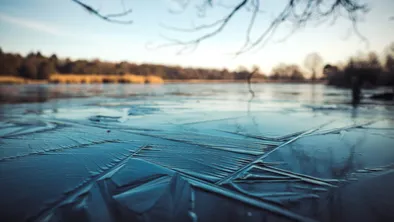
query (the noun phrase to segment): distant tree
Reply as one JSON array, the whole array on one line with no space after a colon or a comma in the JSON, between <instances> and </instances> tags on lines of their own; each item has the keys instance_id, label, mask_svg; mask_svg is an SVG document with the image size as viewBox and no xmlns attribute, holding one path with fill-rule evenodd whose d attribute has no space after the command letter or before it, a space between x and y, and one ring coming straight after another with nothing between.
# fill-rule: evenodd
<instances>
[{"instance_id":1,"label":"distant tree","mask_svg":"<svg viewBox=\"0 0 394 222\"><path fill-rule=\"evenodd\" d=\"M387 46L384 53L385 54L384 69L386 74L385 79L386 86L387 85L391 85L393 88L393 92L394 90L394 42Z\"/></svg>"},{"instance_id":2,"label":"distant tree","mask_svg":"<svg viewBox=\"0 0 394 222\"><path fill-rule=\"evenodd\" d=\"M129 73L129 64L127 62L123 61L124 62L121 62L115 65L116 73L116 74L120 74L122 75L128 73Z\"/></svg>"},{"instance_id":3,"label":"distant tree","mask_svg":"<svg viewBox=\"0 0 394 222\"><path fill-rule=\"evenodd\" d=\"M37 79L37 68L35 62L33 58L28 58L24 60L19 70L20 75L25 78L32 79Z\"/></svg>"},{"instance_id":4,"label":"distant tree","mask_svg":"<svg viewBox=\"0 0 394 222\"><path fill-rule=\"evenodd\" d=\"M55 65L58 61L58 59L56 55L56 54L52 54L49 59L51 61L55 63Z\"/></svg>"},{"instance_id":5,"label":"distant tree","mask_svg":"<svg viewBox=\"0 0 394 222\"><path fill-rule=\"evenodd\" d=\"M68 74L72 73L71 70L71 65L72 61L68 58L62 60L58 60L58 62L56 68L60 73L64 74Z\"/></svg>"},{"instance_id":6,"label":"distant tree","mask_svg":"<svg viewBox=\"0 0 394 222\"><path fill-rule=\"evenodd\" d=\"M252 78L255 79L265 79L266 77L262 71L261 71L259 66L257 65L253 65L252 70L253 74Z\"/></svg>"},{"instance_id":7,"label":"distant tree","mask_svg":"<svg viewBox=\"0 0 394 222\"><path fill-rule=\"evenodd\" d=\"M334 66L330 64L326 64L323 68L322 74L323 72L323 74L326 78L337 73L339 70L340 69L336 66Z\"/></svg>"},{"instance_id":8,"label":"distant tree","mask_svg":"<svg viewBox=\"0 0 394 222\"><path fill-rule=\"evenodd\" d=\"M304 62L305 67L310 71L311 75L311 80L314 81L316 80L316 76L319 74L321 74L320 72L322 68L323 64L323 60L321 56L317 53L311 53L307 55Z\"/></svg>"},{"instance_id":9,"label":"distant tree","mask_svg":"<svg viewBox=\"0 0 394 222\"><path fill-rule=\"evenodd\" d=\"M299 66L295 64L291 64L289 65L282 63L273 68L271 72L271 78L275 80L284 80L301 81L305 79L303 74Z\"/></svg>"},{"instance_id":10,"label":"distant tree","mask_svg":"<svg viewBox=\"0 0 394 222\"><path fill-rule=\"evenodd\" d=\"M394 74L394 56L390 55L387 55L385 61L385 67L386 71L390 72L390 73Z\"/></svg>"},{"instance_id":11,"label":"distant tree","mask_svg":"<svg viewBox=\"0 0 394 222\"><path fill-rule=\"evenodd\" d=\"M390 55L394 56L394 42L390 43L384 50L384 54L386 55Z\"/></svg>"},{"instance_id":12,"label":"distant tree","mask_svg":"<svg viewBox=\"0 0 394 222\"><path fill-rule=\"evenodd\" d=\"M385 64L384 64L386 71L388 71L394 75L394 42L387 46L384 53L386 58L385 59Z\"/></svg>"},{"instance_id":13,"label":"distant tree","mask_svg":"<svg viewBox=\"0 0 394 222\"><path fill-rule=\"evenodd\" d=\"M278 64L277 66L273 67L272 71L271 72L271 79L275 80L288 78L286 71L286 64L282 63Z\"/></svg>"},{"instance_id":14,"label":"distant tree","mask_svg":"<svg viewBox=\"0 0 394 222\"><path fill-rule=\"evenodd\" d=\"M252 66L252 69L251 69L254 74L260 74L261 72L260 67L259 66L255 64L255 65Z\"/></svg>"},{"instance_id":15,"label":"distant tree","mask_svg":"<svg viewBox=\"0 0 394 222\"><path fill-rule=\"evenodd\" d=\"M36 57L40 59L46 58L41 54L42 53L38 51L35 56Z\"/></svg>"},{"instance_id":16,"label":"distant tree","mask_svg":"<svg viewBox=\"0 0 394 222\"><path fill-rule=\"evenodd\" d=\"M39 64L37 74L37 79L46 80L44 79L49 79L50 75L55 71L53 63L52 63L48 61L44 61Z\"/></svg>"},{"instance_id":17,"label":"distant tree","mask_svg":"<svg viewBox=\"0 0 394 222\"><path fill-rule=\"evenodd\" d=\"M33 52L31 52L25 57L28 59L35 58L36 56L37 55Z\"/></svg>"},{"instance_id":18,"label":"distant tree","mask_svg":"<svg viewBox=\"0 0 394 222\"><path fill-rule=\"evenodd\" d=\"M297 65L291 65L288 67L289 71L288 71L290 74L290 80L295 81L301 81L305 79L305 78L299 66Z\"/></svg>"},{"instance_id":19,"label":"distant tree","mask_svg":"<svg viewBox=\"0 0 394 222\"><path fill-rule=\"evenodd\" d=\"M42 55L37 58L37 53L31 53L24 58L17 54L2 52L0 55L0 75L18 75L25 78L42 79L48 78L51 73L68 74L123 74L128 73L140 75L158 75L165 79L227 79L248 80L256 78L264 78L264 75L259 75L259 71L258 67L253 67L251 71L244 67L239 67L235 71L212 69L196 68L150 64L139 64L124 62L118 63L106 62L98 60L80 60L60 59L55 55L50 56L49 58ZM394 44L390 44L385 51L384 63L381 63L377 54L373 52L366 54L361 54L340 65L334 66L325 66L324 72L330 85L350 87L350 76L360 76L360 80L372 86L394 84ZM305 78L299 66L295 65L290 65L282 63L274 67L271 72L270 78L273 79L291 81L299 81ZM321 73L321 70L315 73ZM330 76L326 75L331 72ZM252 73L252 78L249 78Z\"/></svg>"},{"instance_id":20,"label":"distant tree","mask_svg":"<svg viewBox=\"0 0 394 222\"><path fill-rule=\"evenodd\" d=\"M324 66L323 71L324 76L327 80L327 84L330 85L340 86L342 87L346 85L347 83L345 80L345 76L343 71L337 66L328 64Z\"/></svg>"},{"instance_id":21,"label":"distant tree","mask_svg":"<svg viewBox=\"0 0 394 222\"><path fill-rule=\"evenodd\" d=\"M350 86L355 79L356 79L360 87L365 86L376 86L383 70L382 66L376 53L371 52L364 56L360 54L356 57L352 57L347 64L344 69L344 77L345 77L344 81L346 82L345 86Z\"/></svg>"},{"instance_id":22,"label":"distant tree","mask_svg":"<svg viewBox=\"0 0 394 222\"><path fill-rule=\"evenodd\" d=\"M367 75L367 81L371 84L376 85L384 69L383 65L382 64L379 59L379 56L374 52L370 52L368 55L367 61L368 65L367 72L369 72Z\"/></svg>"},{"instance_id":23,"label":"distant tree","mask_svg":"<svg viewBox=\"0 0 394 222\"><path fill-rule=\"evenodd\" d=\"M15 76L19 74L19 69L21 65L23 58L18 54L5 53L1 53L0 56L0 75L10 75Z\"/></svg>"},{"instance_id":24,"label":"distant tree","mask_svg":"<svg viewBox=\"0 0 394 222\"><path fill-rule=\"evenodd\" d=\"M156 69L154 74L163 78L164 76L165 78L165 70L163 66L156 66Z\"/></svg>"},{"instance_id":25,"label":"distant tree","mask_svg":"<svg viewBox=\"0 0 394 222\"><path fill-rule=\"evenodd\" d=\"M235 73L234 79L239 80L247 80L250 74L250 73L247 69L247 68L243 66L239 66L237 69L237 71Z\"/></svg>"}]
</instances>

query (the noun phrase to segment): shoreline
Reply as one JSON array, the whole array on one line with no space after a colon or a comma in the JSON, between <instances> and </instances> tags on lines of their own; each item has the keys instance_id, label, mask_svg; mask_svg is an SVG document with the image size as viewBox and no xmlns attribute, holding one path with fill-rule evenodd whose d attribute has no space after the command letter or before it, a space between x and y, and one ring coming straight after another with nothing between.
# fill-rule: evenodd
<instances>
[{"instance_id":1,"label":"shoreline","mask_svg":"<svg viewBox=\"0 0 394 222\"><path fill-rule=\"evenodd\" d=\"M217 83L247 83L247 80L217 80L197 79L192 79L190 80L164 80L164 83L169 84L186 83L191 84L210 83L214 84ZM277 83L284 84L282 83L297 84L303 84L307 83L314 84L319 84L326 83L326 81L321 80L313 82L308 80L302 81L279 80L256 79L252 79L251 82L252 84L259 83Z\"/></svg>"},{"instance_id":2,"label":"shoreline","mask_svg":"<svg viewBox=\"0 0 394 222\"><path fill-rule=\"evenodd\" d=\"M182 83L187 84L216 84L247 83L247 80L219 79L214 80L208 79L162 79L156 76L148 76L126 75L122 76L108 75L77 75L71 74L69 75L54 75L48 80L42 80L28 79L19 77L11 76L0 76L0 84L6 85L7 84L178 84ZM324 84L327 82L324 80L318 80L314 82L307 80L301 81L281 80L259 79L252 79L251 82L252 84L259 83L274 83L287 84L285 83L294 84Z\"/></svg>"}]
</instances>

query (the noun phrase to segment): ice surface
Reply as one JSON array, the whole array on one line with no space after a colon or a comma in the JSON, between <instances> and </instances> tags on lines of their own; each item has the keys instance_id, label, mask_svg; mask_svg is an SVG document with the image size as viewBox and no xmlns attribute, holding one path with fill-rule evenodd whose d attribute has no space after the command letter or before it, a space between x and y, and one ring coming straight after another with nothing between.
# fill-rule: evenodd
<instances>
[{"instance_id":1,"label":"ice surface","mask_svg":"<svg viewBox=\"0 0 394 222\"><path fill-rule=\"evenodd\" d=\"M243 84L184 85L175 84L162 86L104 85L69 85L65 86L39 85L22 88L18 86L0 86L0 90L15 88L8 104L0 104L0 221L235 221L394 221L393 207L394 167L394 135L393 104L388 102L375 104L368 101L355 108L349 104L346 91L319 85L279 85L273 84L255 85L256 97L250 101L247 87ZM42 99L30 98L36 86L46 95Z\"/></svg>"}]
</instances>

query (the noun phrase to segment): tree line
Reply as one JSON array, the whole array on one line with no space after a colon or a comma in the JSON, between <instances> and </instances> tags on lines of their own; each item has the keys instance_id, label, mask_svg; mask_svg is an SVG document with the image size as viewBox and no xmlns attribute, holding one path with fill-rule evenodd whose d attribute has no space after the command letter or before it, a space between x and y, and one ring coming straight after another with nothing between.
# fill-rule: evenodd
<instances>
[{"instance_id":1,"label":"tree line","mask_svg":"<svg viewBox=\"0 0 394 222\"><path fill-rule=\"evenodd\" d=\"M280 63L272 69L270 75L266 76L255 67L251 71L244 67L240 67L234 71L223 69L190 68L178 66L173 66L153 64L138 64L127 62L111 62L101 61L97 59L93 60L75 60L58 58L57 55L45 56L38 52L22 56L20 54L8 53L3 52L0 47L0 76L15 76L30 79L44 80L49 78L51 74L79 74L87 75L91 74L110 75L118 75L131 74L144 76L153 75L169 80L173 79L182 80L198 79L215 80L247 80L253 72L253 78L266 78L278 81L306 81L308 75L311 81L318 79L326 80L329 85L344 87L349 87L351 83L351 78L358 75L364 86L394 85L394 43L391 43L380 56L376 53L372 52L365 54L360 54L351 58L343 64L327 64L324 66L323 60L319 54L315 53L311 53L306 56L303 70L298 64L288 64Z\"/></svg>"},{"instance_id":2,"label":"tree line","mask_svg":"<svg viewBox=\"0 0 394 222\"><path fill-rule=\"evenodd\" d=\"M55 54L48 57L43 55L39 52L35 53L30 53L24 57L19 54L5 53L0 48L0 75L5 76L16 76L31 79L45 80L49 78L51 74L57 73L60 74L82 74L119 75L130 74L146 76L151 75L159 76L164 79L178 79L182 80L197 79L220 80L242 80L247 79L252 72L242 67L236 71L230 71L226 69L187 68L178 66L174 66L151 64L138 64L126 62L118 62L120 63L101 61L97 59L93 60L82 60L60 59ZM259 73L254 76L260 78L264 78L263 74Z\"/></svg>"},{"instance_id":3,"label":"tree line","mask_svg":"<svg viewBox=\"0 0 394 222\"><path fill-rule=\"evenodd\" d=\"M394 86L394 42L387 46L380 57L376 52L371 52L357 55L350 58L345 64L341 65L336 65L328 64L324 66L323 70L324 76L327 80L327 84L342 87L351 87L352 81L356 78L359 83L362 87L389 86Z\"/></svg>"},{"instance_id":4,"label":"tree line","mask_svg":"<svg viewBox=\"0 0 394 222\"><path fill-rule=\"evenodd\" d=\"M306 79L302 70L297 64L280 64L272 70L271 75L267 76L260 71L258 67L254 67L250 70L241 66L234 71L226 69L190 68L185 67L151 64L137 64L123 61L118 63L112 62L101 61L97 59L93 60L80 60L62 59L54 54L48 57L43 55L39 52L31 52L26 57L19 54L5 53L0 49L0 76L15 76L30 79L44 80L49 78L51 74L79 74L87 75L91 74L110 75L119 75L130 74L146 76L153 75L169 80L175 79L180 80L202 79L207 80L246 80L253 74L253 79L264 79L268 78L273 80L296 81L303 81Z\"/></svg>"}]
</instances>

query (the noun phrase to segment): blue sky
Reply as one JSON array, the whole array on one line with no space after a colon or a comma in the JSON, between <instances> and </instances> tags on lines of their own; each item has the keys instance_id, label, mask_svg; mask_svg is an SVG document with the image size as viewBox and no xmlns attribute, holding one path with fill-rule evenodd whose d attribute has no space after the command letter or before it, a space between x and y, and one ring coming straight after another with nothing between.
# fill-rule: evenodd
<instances>
[{"instance_id":1,"label":"blue sky","mask_svg":"<svg viewBox=\"0 0 394 222\"><path fill-rule=\"evenodd\" d=\"M189 28L194 24L198 24L221 17L228 9L218 7L207 12L206 18L199 18L193 6L181 14L175 14L169 13L169 9L177 9L177 5L171 0L124 0L125 4L133 9L133 13L128 17L135 22L131 25L123 25L108 23L89 14L70 0L0 0L0 47L5 51L26 54L32 51L39 51L47 56L54 53L61 57L92 59L97 58L110 61L120 61L124 60L139 63L156 63L185 66L223 68L235 69L240 66L250 67L254 65L260 66L263 71L269 72L273 66L281 62L302 64L306 55L311 52L317 52L323 56L325 62L334 63L344 60L360 51L372 50L381 53L386 45L394 41L394 21L389 21L389 17L394 15L394 0L382 0L370 1L371 11L359 25L360 32L368 38L370 43L369 48L355 35L349 35L350 22L344 19L338 21L333 25L310 26L299 31L284 42L277 42L290 31L290 27L283 26L265 47L256 52L247 53L237 57L231 55L238 50L243 43L250 13L244 11L237 15L229 26L220 34L206 41L202 42L194 52L182 55L177 55L177 47L171 47L152 50L153 46L165 43L163 35L174 38L187 39L190 34L184 34L163 28L162 24L185 28ZM282 6L285 0L262 1L264 13L260 14L253 34L257 35L259 30L266 27L275 10ZM110 13L122 10L121 0L84 0L102 11ZM237 1L233 0L225 1L227 5Z\"/></svg>"}]
</instances>

